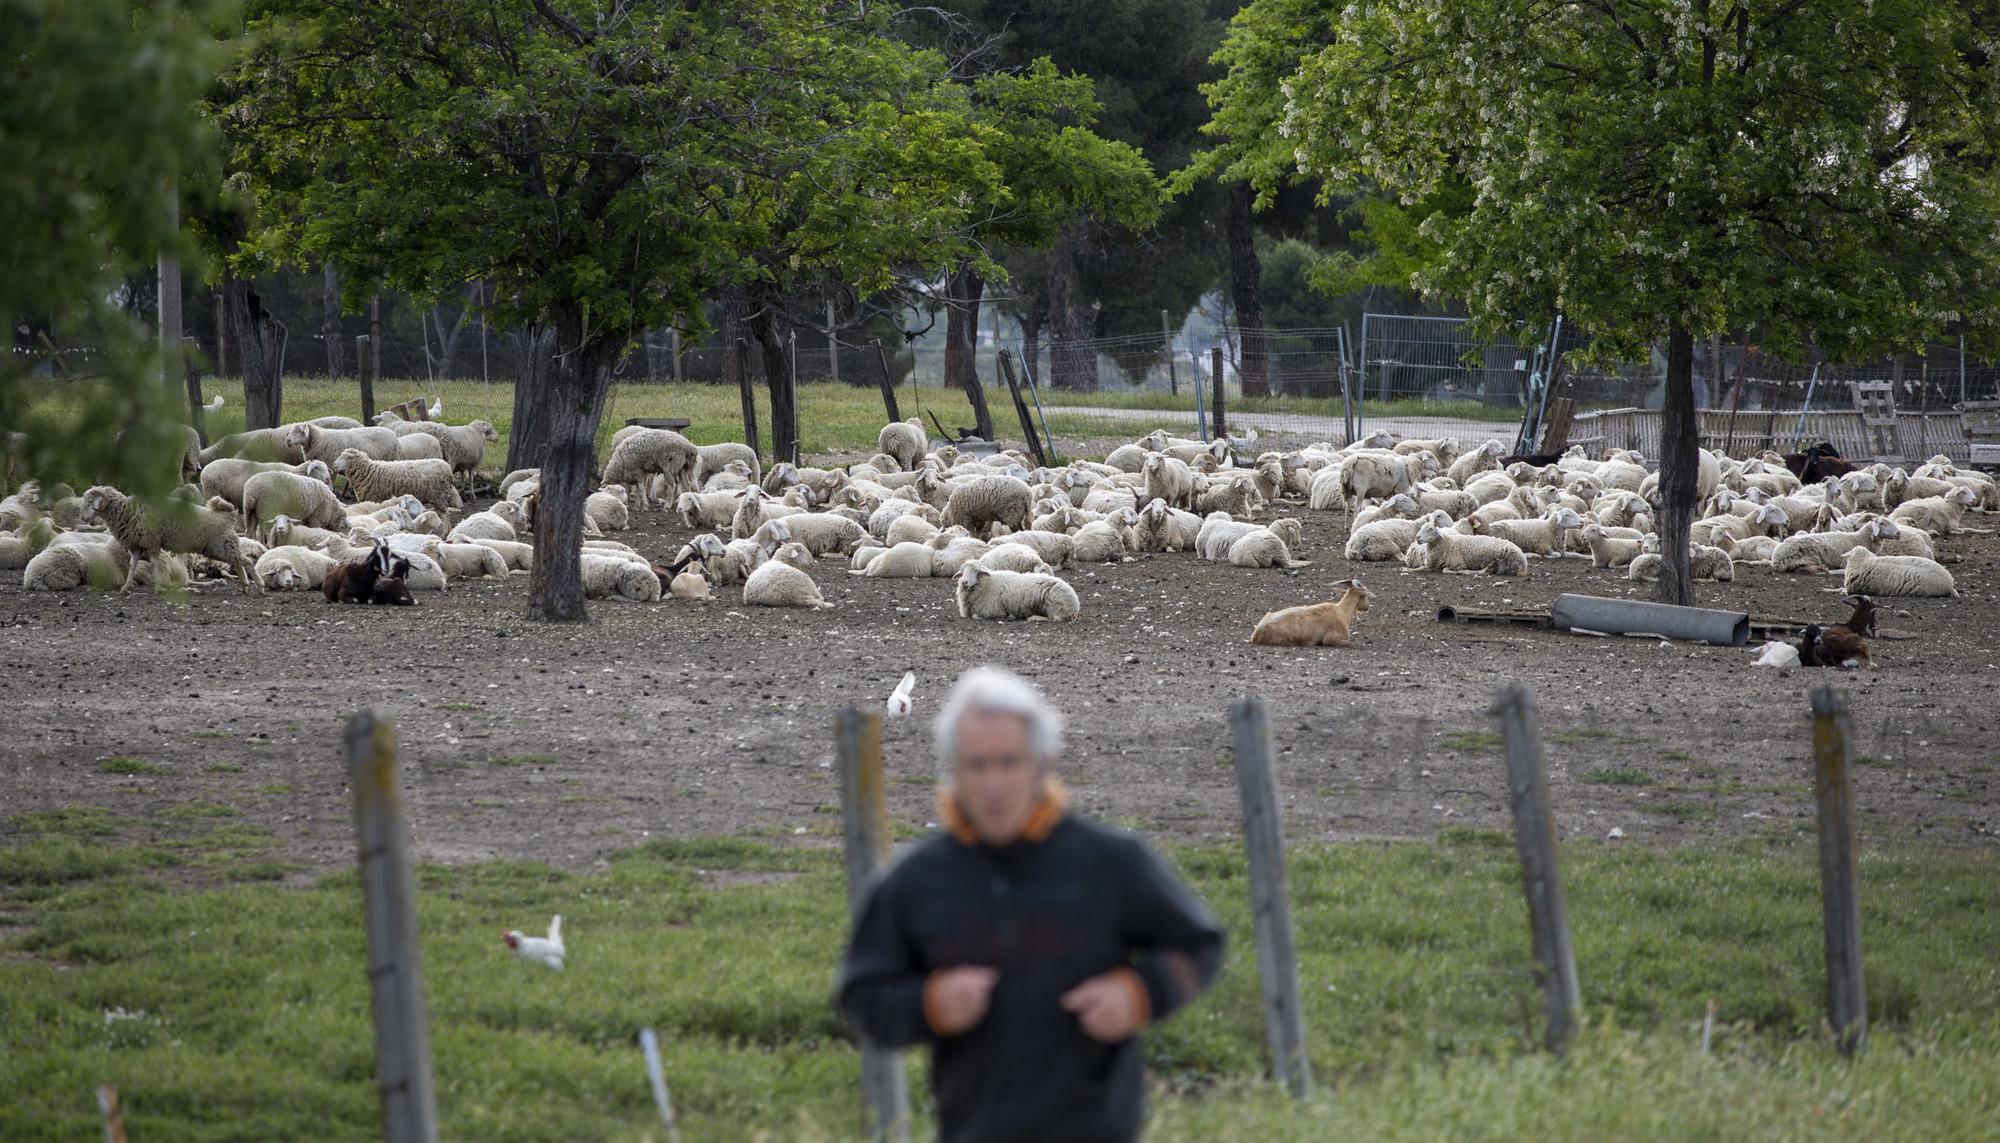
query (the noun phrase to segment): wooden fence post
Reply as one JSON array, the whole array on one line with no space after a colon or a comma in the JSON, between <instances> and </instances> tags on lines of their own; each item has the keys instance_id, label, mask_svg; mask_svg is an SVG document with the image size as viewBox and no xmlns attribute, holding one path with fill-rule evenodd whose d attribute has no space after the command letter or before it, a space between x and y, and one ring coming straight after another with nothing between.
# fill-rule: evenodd
<instances>
[{"instance_id":1,"label":"wooden fence post","mask_svg":"<svg viewBox=\"0 0 2000 1143\"><path fill-rule=\"evenodd\" d=\"M880 713L846 708L839 712L835 726L841 775L846 862L851 914L857 913L876 870L887 857L889 845ZM907 1080L901 1052L878 1047L862 1036L860 1043L865 1125L872 1138L906 1143L910 1138Z\"/></svg>"},{"instance_id":2,"label":"wooden fence post","mask_svg":"<svg viewBox=\"0 0 2000 1143\"><path fill-rule=\"evenodd\" d=\"M1211 406L1212 428L1212 439L1218 439L1226 436L1225 419L1225 390L1226 386L1223 349L1218 345L1211 350L1211 380L1213 389Z\"/></svg>"},{"instance_id":3,"label":"wooden fence post","mask_svg":"<svg viewBox=\"0 0 2000 1143\"><path fill-rule=\"evenodd\" d=\"M741 404L742 418L746 443L761 460L761 452L757 422L754 390L750 381L747 367L748 339L738 338L736 344L737 351L734 356Z\"/></svg>"},{"instance_id":4,"label":"wooden fence post","mask_svg":"<svg viewBox=\"0 0 2000 1143\"><path fill-rule=\"evenodd\" d=\"M880 366L879 385L889 423L893 423L901 420L893 379L888 361L880 339L873 339L873 344Z\"/></svg>"},{"instance_id":5,"label":"wooden fence post","mask_svg":"<svg viewBox=\"0 0 2000 1143\"><path fill-rule=\"evenodd\" d=\"M1050 462L1027 406L1021 395L1019 386L1010 351L1001 348L996 354L1002 377L1010 392L1012 403L1029 447L1040 467L1048 467Z\"/></svg>"},{"instance_id":6,"label":"wooden fence post","mask_svg":"<svg viewBox=\"0 0 2000 1143\"><path fill-rule=\"evenodd\" d=\"M1246 697L1232 703L1230 714L1234 746L1234 762L1239 784L1250 879L1251 900L1267 1040L1274 1073L1296 1099L1307 1098L1312 1084L1299 988L1295 936L1291 915L1282 825L1267 712L1261 697Z\"/></svg>"},{"instance_id":7,"label":"wooden fence post","mask_svg":"<svg viewBox=\"0 0 2000 1143\"><path fill-rule=\"evenodd\" d=\"M436 1143L437 1127L423 982L416 925L415 888L409 856L408 831L402 805L393 726L362 710L347 721L345 742L353 799L368 947L367 973L371 987L376 1039L377 1083L384 1137L389 1143Z\"/></svg>"},{"instance_id":8,"label":"wooden fence post","mask_svg":"<svg viewBox=\"0 0 2000 1143\"><path fill-rule=\"evenodd\" d=\"M379 364L379 354L376 350L375 335L356 335L356 364L363 424L372 426L375 413L375 395L374 390L375 374Z\"/></svg>"},{"instance_id":9,"label":"wooden fence post","mask_svg":"<svg viewBox=\"0 0 2000 1143\"><path fill-rule=\"evenodd\" d=\"M1857 873L1855 863L1855 832L1847 739L1849 724L1846 694L1830 685L1821 685L1811 692L1815 779L1824 922L1829 1018L1842 1054L1852 1055L1866 1045L1867 1017Z\"/></svg>"},{"instance_id":10,"label":"wooden fence post","mask_svg":"<svg viewBox=\"0 0 2000 1143\"><path fill-rule=\"evenodd\" d=\"M1535 704L1529 690L1517 681L1504 688L1490 711L1501 719L1505 747L1510 801L1530 918L1533 954L1545 992L1545 1044L1551 1051L1563 1054L1574 1031L1580 992L1557 862L1555 831L1547 793L1546 774Z\"/></svg>"}]
</instances>

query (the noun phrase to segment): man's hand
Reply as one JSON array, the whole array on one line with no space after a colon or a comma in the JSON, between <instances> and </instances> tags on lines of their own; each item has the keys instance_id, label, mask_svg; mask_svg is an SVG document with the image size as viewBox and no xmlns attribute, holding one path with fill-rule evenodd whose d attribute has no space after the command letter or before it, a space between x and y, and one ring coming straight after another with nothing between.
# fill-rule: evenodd
<instances>
[{"instance_id":1,"label":"man's hand","mask_svg":"<svg viewBox=\"0 0 2000 1143\"><path fill-rule=\"evenodd\" d=\"M963 966L935 971L925 986L925 1012L933 1030L941 1036L958 1036L978 1025L988 1010L991 991L998 980L998 969L981 966Z\"/></svg>"},{"instance_id":2,"label":"man's hand","mask_svg":"<svg viewBox=\"0 0 2000 1143\"><path fill-rule=\"evenodd\" d=\"M1109 1044L1122 1042L1136 1033L1146 1020L1144 993L1133 971L1125 967L1089 978L1062 996L1061 1003L1064 1009L1076 1015L1083 1030L1094 1039Z\"/></svg>"}]
</instances>

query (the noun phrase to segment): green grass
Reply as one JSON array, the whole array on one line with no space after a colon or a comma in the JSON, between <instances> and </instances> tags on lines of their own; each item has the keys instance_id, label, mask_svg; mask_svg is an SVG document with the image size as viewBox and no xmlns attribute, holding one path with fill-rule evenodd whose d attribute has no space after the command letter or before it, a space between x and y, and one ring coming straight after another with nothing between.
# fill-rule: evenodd
<instances>
[{"instance_id":1,"label":"green grass","mask_svg":"<svg viewBox=\"0 0 2000 1143\"><path fill-rule=\"evenodd\" d=\"M1461 753L1477 753L1498 749L1503 743L1503 737L1496 732L1484 731L1457 731L1445 736L1441 744L1446 748Z\"/></svg>"},{"instance_id":2,"label":"green grass","mask_svg":"<svg viewBox=\"0 0 2000 1143\"><path fill-rule=\"evenodd\" d=\"M1600 728L1586 727L1578 727L1552 733L1547 735L1547 742L1565 745L1578 745L1593 740L1619 737L1615 731Z\"/></svg>"},{"instance_id":3,"label":"green grass","mask_svg":"<svg viewBox=\"0 0 2000 1143\"><path fill-rule=\"evenodd\" d=\"M100 761L98 768L103 773L119 775L151 775L164 774L170 772L166 766L138 758L119 756L111 756Z\"/></svg>"},{"instance_id":4,"label":"green grass","mask_svg":"<svg viewBox=\"0 0 2000 1143\"><path fill-rule=\"evenodd\" d=\"M478 704L466 702L447 702L439 705L440 710L457 712L464 711L474 711L480 709Z\"/></svg>"},{"instance_id":5,"label":"green grass","mask_svg":"<svg viewBox=\"0 0 2000 1143\"><path fill-rule=\"evenodd\" d=\"M1821 931L1813 844L1743 841L1662 851L1575 841L1562 854L1588 1027L1562 1066L1532 1050L1537 1006L1516 860L1504 832L1441 830L1439 843L1299 844L1289 858L1306 1025L1323 1096L1297 1107L1267 1086L1243 855L1233 847L1178 849L1171 855L1231 930L1231 957L1214 991L1147 1035L1147 1059L1164 1089L1149 1138L1168 1140L1374 1138L1985 1138L2000 1112L2000 998L1990 953L2000 928L2000 856L1978 849L1866 849L1859 860L1873 1047L1851 1065L1832 1053L1821 1028ZM688 1139L852 1137L858 1061L827 1001L847 915L838 850L775 848L741 838L653 842L584 873L511 862L419 870L419 907L442 1133L445 1138L657 1139L634 1035L657 1027ZM338 873L302 889L255 883L290 871L265 857L222 868L208 889L166 885L148 873L210 848L251 851L269 838L231 825L174 849L93 845L87 862L64 831L0 848L0 907L21 926L0 953L0 1139L94 1138L93 1085L118 1085L135 1139L371 1138L377 1129L358 878ZM498 928L539 929L562 911L572 954L568 971L555 975L505 955ZM1693 1046L1707 1000L1719 1003L1716 1055L1704 1059ZM31 819L62 830L106 827L95 813ZM107 1009L147 1015L106 1025Z\"/></svg>"},{"instance_id":6,"label":"green grass","mask_svg":"<svg viewBox=\"0 0 2000 1143\"><path fill-rule=\"evenodd\" d=\"M1580 781L1587 784L1627 786L1645 786L1654 784L1654 779L1643 771L1620 768L1598 768L1584 772L1580 777Z\"/></svg>"},{"instance_id":7,"label":"green grass","mask_svg":"<svg viewBox=\"0 0 2000 1143\"><path fill-rule=\"evenodd\" d=\"M527 765L546 765L554 763L556 759L553 755L541 754L528 754L526 755L510 755L496 756L488 760L490 765L501 767L513 767Z\"/></svg>"}]
</instances>

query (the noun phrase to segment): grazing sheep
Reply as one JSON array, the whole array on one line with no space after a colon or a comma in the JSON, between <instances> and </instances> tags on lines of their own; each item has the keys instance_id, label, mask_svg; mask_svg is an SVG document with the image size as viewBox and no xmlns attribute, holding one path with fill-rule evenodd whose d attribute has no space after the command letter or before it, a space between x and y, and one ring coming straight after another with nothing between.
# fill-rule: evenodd
<instances>
[{"instance_id":1,"label":"grazing sheep","mask_svg":"<svg viewBox=\"0 0 2000 1143\"><path fill-rule=\"evenodd\" d=\"M1285 542L1271 528L1259 527L1241 536L1230 545L1225 556L1232 566L1254 568L1289 568L1310 566L1310 561L1295 560Z\"/></svg>"},{"instance_id":2,"label":"grazing sheep","mask_svg":"<svg viewBox=\"0 0 2000 1143\"><path fill-rule=\"evenodd\" d=\"M330 486L318 480L286 471L268 471L254 474L244 483L241 505L245 523L251 533L262 535L266 522L282 515L307 527L331 529L346 525L346 511Z\"/></svg>"},{"instance_id":3,"label":"grazing sheep","mask_svg":"<svg viewBox=\"0 0 2000 1143\"><path fill-rule=\"evenodd\" d=\"M1281 646L1317 646L1348 647L1355 615L1368 610L1372 593L1355 580L1343 579L1330 586L1346 589L1338 600L1292 607L1266 613L1257 623L1249 640L1254 645Z\"/></svg>"},{"instance_id":4,"label":"grazing sheep","mask_svg":"<svg viewBox=\"0 0 2000 1143\"><path fill-rule=\"evenodd\" d=\"M1147 499L1159 499L1176 508L1192 508L1194 494L1194 473L1186 463L1156 452L1146 459L1142 469L1145 483L1144 494Z\"/></svg>"},{"instance_id":5,"label":"grazing sheep","mask_svg":"<svg viewBox=\"0 0 2000 1143\"><path fill-rule=\"evenodd\" d=\"M295 545L280 545L269 549L256 559L255 572L261 584L268 590L295 591L320 589L330 572L341 565L341 561L327 553Z\"/></svg>"},{"instance_id":6,"label":"grazing sheep","mask_svg":"<svg viewBox=\"0 0 2000 1143\"><path fill-rule=\"evenodd\" d=\"M699 455L696 446L679 433L665 429L631 427L620 432L603 470L602 482L624 484L633 489L638 509L645 512L651 505L648 490L650 476L657 474L665 478L669 494L676 496L697 486L694 477Z\"/></svg>"},{"instance_id":7,"label":"grazing sheep","mask_svg":"<svg viewBox=\"0 0 2000 1143\"><path fill-rule=\"evenodd\" d=\"M1139 514L1135 531L1138 551L1165 552L1191 550L1195 547L1202 521L1201 517L1169 506L1164 500L1154 499Z\"/></svg>"},{"instance_id":8,"label":"grazing sheep","mask_svg":"<svg viewBox=\"0 0 2000 1143\"><path fill-rule=\"evenodd\" d=\"M1358 561L1381 562L1400 560L1415 542L1421 521L1393 518L1380 520L1352 530L1343 551L1345 559Z\"/></svg>"},{"instance_id":9,"label":"grazing sheep","mask_svg":"<svg viewBox=\"0 0 2000 1143\"><path fill-rule=\"evenodd\" d=\"M407 495L413 495L425 506L442 512L459 510L464 505L453 482L450 464L442 460L386 461L374 459L360 449L349 448L341 452L333 461L333 472L345 475L356 497L362 500L379 500Z\"/></svg>"},{"instance_id":10,"label":"grazing sheep","mask_svg":"<svg viewBox=\"0 0 2000 1143\"><path fill-rule=\"evenodd\" d=\"M914 416L906 421L896 422L885 425L878 433L877 445L880 452L893 457L900 468L907 471L915 468L929 446L928 435L920 417Z\"/></svg>"},{"instance_id":11,"label":"grazing sheep","mask_svg":"<svg viewBox=\"0 0 2000 1143\"><path fill-rule=\"evenodd\" d=\"M1918 556L1878 556L1858 545L1847 553L1844 570L1843 589L1850 595L1953 597L1959 595L1951 572L1935 561Z\"/></svg>"},{"instance_id":12,"label":"grazing sheep","mask_svg":"<svg viewBox=\"0 0 2000 1143\"><path fill-rule=\"evenodd\" d=\"M1555 559L1564 557L1565 534L1570 530L1584 527L1584 520L1569 507L1555 507L1534 520L1502 520L1480 525L1478 534L1487 534L1509 541L1527 553Z\"/></svg>"},{"instance_id":13,"label":"grazing sheep","mask_svg":"<svg viewBox=\"0 0 2000 1143\"><path fill-rule=\"evenodd\" d=\"M23 572L22 591L70 591L87 586L107 591L122 575L131 576L128 554L121 546L113 542L50 545L28 559Z\"/></svg>"},{"instance_id":14,"label":"grazing sheep","mask_svg":"<svg viewBox=\"0 0 2000 1143\"><path fill-rule=\"evenodd\" d=\"M1075 590L1059 577L1047 574L999 571L968 562L958 573L955 596L960 617L1004 620L1023 619L1045 619L1060 622L1073 621L1079 613L1080 605Z\"/></svg>"},{"instance_id":15,"label":"grazing sheep","mask_svg":"<svg viewBox=\"0 0 2000 1143\"><path fill-rule=\"evenodd\" d=\"M1439 528L1436 518L1432 516L1420 525L1414 546L1425 550L1423 569L1451 573L1470 573L1485 572L1495 575L1527 576L1528 571L1525 552L1509 541L1491 536L1467 535Z\"/></svg>"},{"instance_id":16,"label":"grazing sheep","mask_svg":"<svg viewBox=\"0 0 2000 1143\"><path fill-rule=\"evenodd\" d=\"M234 507L240 508L243 502L243 489L249 478L261 472L281 471L309 477L322 483L331 484L331 470L325 462L317 460L295 465L278 462L262 462L237 458L222 458L203 466L199 476L199 485L204 496L210 498L221 497Z\"/></svg>"},{"instance_id":17,"label":"grazing sheep","mask_svg":"<svg viewBox=\"0 0 2000 1143\"><path fill-rule=\"evenodd\" d=\"M331 465L344 451L357 450L376 461L395 461L399 451L397 433L385 428L330 429L309 422L292 426L286 437L287 446L296 448L309 460L319 460Z\"/></svg>"},{"instance_id":18,"label":"grazing sheep","mask_svg":"<svg viewBox=\"0 0 2000 1143\"><path fill-rule=\"evenodd\" d=\"M961 525L976 536L996 524L1003 525L1011 531L1029 530L1032 520L1033 494L1028 484L1012 477L988 475L953 482L945 508L943 522L945 526Z\"/></svg>"},{"instance_id":19,"label":"grazing sheep","mask_svg":"<svg viewBox=\"0 0 2000 1143\"><path fill-rule=\"evenodd\" d=\"M230 516L192 505L147 506L108 486L94 486L81 498L84 512L103 521L129 556L127 575L122 591L130 589L138 560L152 560L161 551L197 554L216 559L235 569L246 594L257 589L253 564L243 553Z\"/></svg>"},{"instance_id":20,"label":"grazing sheep","mask_svg":"<svg viewBox=\"0 0 2000 1143\"><path fill-rule=\"evenodd\" d=\"M816 584L809 575L788 563L775 558L752 571L744 585L743 604L754 606L830 609L834 605L824 600Z\"/></svg>"}]
</instances>

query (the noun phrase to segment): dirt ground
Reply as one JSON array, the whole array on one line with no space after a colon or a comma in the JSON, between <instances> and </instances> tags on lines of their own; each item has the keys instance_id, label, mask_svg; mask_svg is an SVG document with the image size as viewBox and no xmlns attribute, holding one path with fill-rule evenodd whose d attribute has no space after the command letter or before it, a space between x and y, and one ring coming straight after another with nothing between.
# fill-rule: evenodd
<instances>
[{"instance_id":1,"label":"dirt ground","mask_svg":"<svg viewBox=\"0 0 2000 1143\"><path fill-rule=\"evenodd\" d=\"M1562 833L1653 844L1810 830L1812 807L1807 691L1829 673L1752 669L1752 650L1436 623L1437 606L1545 607L1562 591L1644 596L1648 590L1581 560L1533 561L1528 580L1425 574L1341 559L1345 517L1288 508L1305 520L1309 569L1241 570L1170 553L1069 573L1083 603L1074 625L958 620L950 580L864 580L827 560L815 576L836 608L816 613L741 607L739 587L711 605L594 603L588 625L547 626L524 619L526 579L458 584L412 609L333 608L313 593L241 597L229 585L205 584L185 606L147 596L22 594L18 571L0 575L0 845L15 813L85 803L144 820L196 798L225 802L278 833L300 877L351 864L353 852L339 738L347 714L371 706L396 723L417 849L424 860L528 859L578 867L650 837L732 834L832 845L840 830L831 720L843 704L877 708L906 668L918 673L916 717L888 727L891 815L905 836L933 819L927 720L956 672L995 661L1036 679L1071 721L1063 772L1081 810L1169 841L1227 839L1239 820L1225 710L1235 695L1265 695L1279 758L1288 831L1297 838L1431 837L1443 829L1506 826L1504 770L1488 705L1504 682L1523 680L1537 695ZM1962 598L1894 601L1884 609L1877 671L1840 675L1851 692L1862 834L1992 847L2000 826L2000 538L1944 540ZM1330 581L1358 574L1377 594L1350 650L1251 648L1244 640L1263 611L1324 598ZM1735 584L1701 585L1701 604L1832 623L1845 616L1837 580L1742 569ZM663 515L623 538L646 553L670 554L688 534ZM156 764L159 774L104 773L113 755Z\"/></svg>"}]
</instances>

